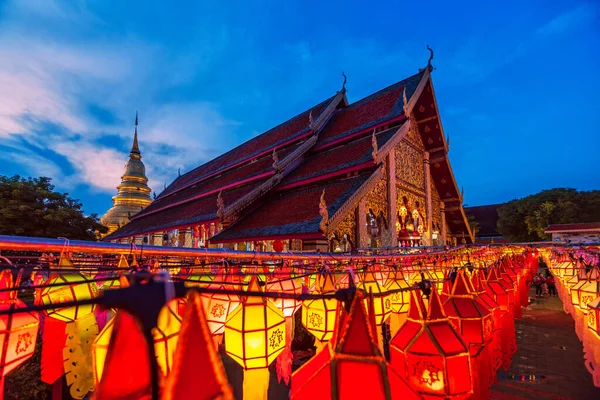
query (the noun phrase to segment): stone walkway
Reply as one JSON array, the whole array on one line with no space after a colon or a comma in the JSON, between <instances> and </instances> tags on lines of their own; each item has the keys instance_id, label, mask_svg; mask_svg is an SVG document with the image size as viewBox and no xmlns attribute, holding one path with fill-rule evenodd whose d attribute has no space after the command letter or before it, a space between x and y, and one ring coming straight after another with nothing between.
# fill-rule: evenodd
<instances>
[{"instance_id":1,"label":"stone walkway","mask_svg":"<svg viewBox=\"0 0 600 400\"><path fill-rule=\"evenodd\" d=\"M524 310L522 319L515 321L518 348L508 373L501 371L498 382L493 388L491 399L496 400L529 399L571 399L575 400L600 399L600 388L594 387L591 376L584 367L582 345L575 332L574 322L571 316L564 313L560 299L556 298L535 298L535 292L533 289L530 293L531 305ZM528 380L529 375L536 375L536 380Z\"/></svg>"}]
</instances>

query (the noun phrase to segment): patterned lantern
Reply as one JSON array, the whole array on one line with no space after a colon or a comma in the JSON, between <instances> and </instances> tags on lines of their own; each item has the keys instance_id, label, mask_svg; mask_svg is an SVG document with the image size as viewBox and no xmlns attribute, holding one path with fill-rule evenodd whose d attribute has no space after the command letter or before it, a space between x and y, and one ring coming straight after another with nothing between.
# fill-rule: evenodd
<instances>
[{"instance_id":1,"label":"patterned lantern","mask_svg":"<svg viewBox=\"0 0 600 400\"><path fill-rule=\"evenodd\" d=\"M337 300L333 299L314 299L305 301L302 303L302 323L307 330L320 342L325 342L330 340L333 334L337 312ZM324 279L317 279L316 288L315 290L316 294L335 293L335 284L333 274L325 274Z\"/></svg>"},{"instance_id":2,"label":"patterned lantern","mask_svg":"<svg viewBox=\"0 0 600 400\"><path fill-rule=\"evenodd\" d=\"M600 297L597 297L596 299L588 303L587 306L589 311L587 317L588 324L588 328L600 339Z\"/></svg>"},{"instance_id":3,"label":"patterned lantern","mask_svg":"<svg viewBox=\"0 0 600 400\"><path fill-rule=\"evenodd\" d=\"M265 298L254 296L248 296L242 299L242 304L229 315L225 325L225 344L227 354L246 369L261 368L267 368L283 349L285 345L285 320L281 311ZM258 292L262 291L255 276L249 285L248 292Z\"/></svg>"},{"instance_id":4,"label":"patterned lantern","mask_svg":"<svg viewBox=\"0 0 600 400\"><path fill-rule=\"evenodd\" d=\"M226 322L224 335L226 353L244 368L243 398L251 400L267 398L269 379L269 366L285 348L286 340L286 328L285 319L281 311L271 302L264 297L254 296L244 296L241 304L229 316ZM262 292L255 275L248 286L248 292Z\"/></svg>"},{"instance_id":5,"label":"patterned lantern","mask_svg":"<svg viewBox=\"0 0 600 400\"><path fill-rule=\"evenodd\" d=\"M432 291L427 315L424 314L424 305L419 295L413 291L411 295L411 302L408 319L390 343L391 364L399 372L400 376L406 379L417 392L428 398L466 398L473 392L470 357L469 352L465 343L445 316L437 291Z\"/></svg>"},{"instance_id":6,"label":"patterned lantern","mask_svg":"<svg viewBox=\"0 0 600 400\"><path fill-rule=\"evenodd\" d=\"M573 305L583 312L586 315L588 311L588 304L600 296L600 275L596 267L590 271L585 279L579 281L571 290L571 297Z\"/></svg>"},{"instance_id":7,"label":"patterned lantern","mask_svg":"<svg viewBox=\"0 0 600 400\"><path fill-rule=\"evenodd\" d=\"M179 308L186 305L177 298L172 300L160 311L157 323L157 327L153 329L154 346L158 364L163 375L166 376L170 373L173 363L173 355L175 351L182 319L179 313ZM106 358L116 319L120 310L115 317L111 318L96 338L93 345L94 373L94 378L96 383L100 382L103 372ZM131 318L128 314L126 318Z\"/></svg>"},{"instance_id":8,"label":"patterned lantern","mask_svg":"<svg viewBox=\"0 0 600 400\"><path fill-rule=\"evenodd\" d=\"M32 356L35 349L39 324L39 320L37 315L29 312L22 312L0 316L0 379L15 368L20 365ZM17 299L17 291L0 292L0 310L14 310L27 307L22 301ZM12 270L5 270L0 273L0 288L7 289L15 287L13 286Z\"/></svg>"},{"instance_id":9,"label":"patterned lantern","mask_svg":"<svg viewBox=\"0 0 600 400\"><path fill-rule=\"evenodd\" d=\"M266 292L275 292L291 294L302 294L302 282L297 278L292 278L290 268L286 265L284 265L278 280L269 282L266 286ZM294 314L301 306L301 301L293 298L285 298L287 299L277 298L272 301L282 312L285 317L292 317Z\"/></svg>"},{"instance_id":10,"label":"patterned lantern","mask_svg":"<svg viewBox=\"0 0 600 400\"><path fill-rule=\"evenodd\" d=\"M94 298L98 295L98 290L96 282L92 281L85 275L81 273L57 275L50 278L46 283L50 286L43 289L40 296L42 304L47 305L51 305ZM45 315L67 322L72 322L93 312L96 305L83 305L64 308L57 308L44 311ZM51 286L57 284L61 286Z\"/></svg>"},{"instance_id":11,"label":"patterned lantern","mask_svg":"<svg viewBox=\"0 0 600 400\"><path fill-rule=\"evenodd\" d=\"M455 280L450 297L444 304L444 310L449 320L472 351L472 355L481 347L490 340L493 330L493 322L491 312L481 300L475 298L471 292L464 272L460 270Z\"/></svg>"},{"instance_id":12,"label":"patterned lantern","mask_svg":"<svg viewBox=\"0 0 600 400\"><path fill-rule=\"evenodd\" d=\"M203 307L206 313L207 323L212 335L223 335L225 323L230 313L238 307L240 303L240 297L235 294L213 293L203 293L201 296ZM212 282L207 288L222 290L240 290L241 285L233 285L233 280L232 276L226 276L222 282Z\"/></svg>"},{"instance_id":13,"label":"patterned lantern","mask_svg":"<svg viewBox=\"0 0 600 400\"><path fill-rule=\"evenodd\" d=\"M359 286L359 288L365 291L367 295L372 293L374 297L373 307L374 311L375 322L379 327L386 321L392 311L390 296L385 295L386 291L383 286L379 284L370 270L367 270L363 281ZM365 298L365 307L369 307Z\"/></svg>"},{"instance_id":14,"label":"patterned lantern","mask_svg":"<svg viewBox=\"0 0 600 400\"><path fill-rule=\"evenodd\" d=\"M367 317L362 293L358 292L353 300L348 315L337 325L335 338L330 342L310 360L294 373L292 381L291 400L309 400L330 398L340 400L369 399L412 399L416 400L421 397L398 374L386 361L381 351L375 344L375 333Z\"/></svg>"}]
</instances>

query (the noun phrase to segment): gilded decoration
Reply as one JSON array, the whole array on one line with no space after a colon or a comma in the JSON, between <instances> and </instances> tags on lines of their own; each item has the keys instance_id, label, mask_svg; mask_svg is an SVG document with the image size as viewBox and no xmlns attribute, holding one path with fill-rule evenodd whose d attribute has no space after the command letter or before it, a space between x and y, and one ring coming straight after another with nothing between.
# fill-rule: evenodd
<instances>
[{"instance_id":1,"label":"gilded decoration","mask_svg":"<svg viewBox=\"0 0 600 400\"><path fill-rule=\"evenodd\" d=\"M379 218L383 215L386 225L389 220L388 216L387 193L387 180L383 176L375 187L370 191L366 198L366 202L367 208L366 212L368 213L372 211L375 216Z\"/></svg>"},{"instance_id":2,"label":"gilded decoration","mask_svg":"<svg viewBox=\"0 0 600 400\"><path fill-rule=\"evenodd\" d=\"M353 209L352 211L348 212L332 233L333 249L335 251L349 251L353 248L357 248L356 237L356 228L355 213Z\"/></svg>"},{"instance_id":3,"label":"gilded decoration","mask_svg":"<svg viewBox=\"0 0 600 400\"><path fill-rule=\"evenodd\" d=\"M425 174L423 162L423 152L416 149L412 146L402 140L396 147L396 180L407 183L423 191L424 189L424 179Z\"/></svg>"},{"instance_id":4,"label":"gilded decoration","mask_svg":"<svg viewBox=\"0 0 600 400\"><path fill-rule=\"evenodd\" d=\"M399 239L402 240L409 236L414 237L421 237L425 231L427 218L426 211L426 200L424 195L420 195L398 188L397 199L398 220L396 224L396 231L399 235Z\"/></svg>"},{"instance_id":5,"label":"gilded decoration","mask_svg":"<svg viewBox=\"0 0 600 400\"><path fill-rule=\"evenodd\" d=\"M441 199L438 191L434 183L435 182L431 182L432 194L432 216L433 230L435 231L437 228L438 232L441 228L441 209L440 205L441 203Z\"/></svg>"}]
</instances>

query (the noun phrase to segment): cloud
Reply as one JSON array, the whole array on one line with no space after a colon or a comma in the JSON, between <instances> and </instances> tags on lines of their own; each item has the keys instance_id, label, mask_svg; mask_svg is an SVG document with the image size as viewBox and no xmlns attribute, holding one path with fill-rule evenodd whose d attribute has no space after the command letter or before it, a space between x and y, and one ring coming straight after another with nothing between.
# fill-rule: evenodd
<instances>
[{"instance_id":1,"label":"cloud","mask_svg":"<svg viewBox=\"0 0 600 400\"><path fill-rule=\"evenodd\" d=\"M596 5L589 3L583 3L569 10L556 16L538 29L537 32L540 35L549 35L560 34L568 30L581 25L585 25L597 18L597 10Z\"/></svg>"},{"instance_id":2,"label":"cloud","mask_svg":"<svg viewBox=\"0 0 600 400\"><path fill-rule=\"evenodd\" d=\"M166 48L141 40L133 35L103 35L105 25L80 2L35 1L24 7L22 1L6 3L0 16L3 27L0 34L0 145L7 145L19 140L34 144L39 150L18 147L1 157L23 165L30 173L50 175L62 186L68 186L70 182L81 182L101 191L113 194L123 172L133 134L133 114L135 109L141 109L140 144L152 185L175 179L179 166L183 172L217 155L235 143L224 131L237 125L222 116L216 104L195 100L164 101L161 97L172 88L193 80L197 70L204 70L219 51L220 42L214 40L205 46L201 44L189 55L173 54ZM60 164L44 156L46 149L58 153L71 164L75 172L65 172ZM102 138L118 136L123 140L112 139L114 147L109 147ZM49 125L55 127L51 133L43 128ZM104 114L102 119L97 115L100 109ZM91 38L79 41L79 36ZM66 26L69 35L63 35ZM221 34L224 43L228 39Z\"/></svg>"}]
</instances>

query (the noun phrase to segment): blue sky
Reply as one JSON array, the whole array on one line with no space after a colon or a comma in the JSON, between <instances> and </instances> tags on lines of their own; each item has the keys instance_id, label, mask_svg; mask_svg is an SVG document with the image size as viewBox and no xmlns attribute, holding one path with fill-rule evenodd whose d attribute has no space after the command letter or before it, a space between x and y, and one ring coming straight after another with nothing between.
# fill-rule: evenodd
<instances>
[{"instance_id":1,"label":"blue sky","mask_svg":"<svg viewBox=\"0 0 600 400\"><path fill-rule=\"evenodd\" d=\"M292 8L291 2L271 1L116 1L0 0L0 175L51 176L58 189L82 200L86 212L101 214L110 207L131 144L135 109L140 110L140 145L152 188L158 192L176 177L178 168L185 172L334 94L340 87L342 70L348 75L348 96L351 102L415 73L427 60L426 43L435 49L433 78L444 128L451 141L450 159L459 185L465 188L465 204L476 205L500 202L554 187L566 186L581 189L600 189L598 158L600 146L600 49L600 7L597 2L560 1L446 2L338 2L304 1Z\"/></svg>"}]
</instances>

